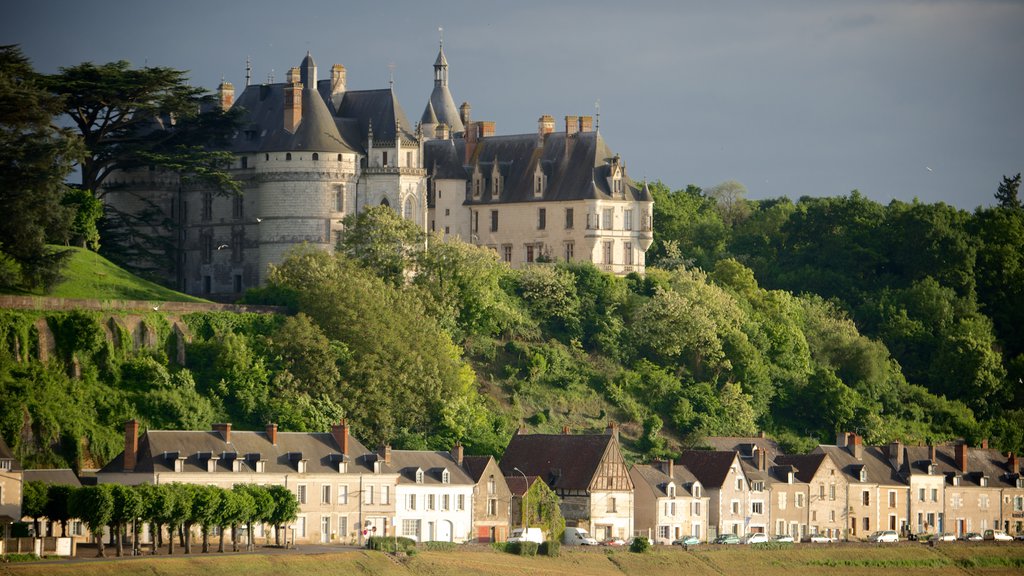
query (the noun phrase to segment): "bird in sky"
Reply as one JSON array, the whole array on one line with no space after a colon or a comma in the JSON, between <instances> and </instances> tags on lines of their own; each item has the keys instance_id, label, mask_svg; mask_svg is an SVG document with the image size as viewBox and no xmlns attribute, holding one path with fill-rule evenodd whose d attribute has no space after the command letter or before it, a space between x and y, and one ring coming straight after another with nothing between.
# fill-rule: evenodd
<instances>
[{"instance_id":1,"label":"bird in sky","mask_svg":"<svg viewBox=\"0 0 1024 576\"><path fill-rule=\"evenodd\" d=\"M217 250L221 250L230 247L226 244L222 244L217 247Z\"/></svg>"},{"instance_id":2,"label":"bird in sky","mask_svg":"<svg viewBox=\"0 0 1024 576\"><path fill-rule=\"evenodd\" d=\"M927 166L926 165L925 169L930 172L933 172L933 169Z\"/></svg>"},{"instance_id":3,"label":"bird in sky","mask_svg":"<svg viewBox=\"0 0 1024 576\"><path fill-rule=\"evenodd\" d=\"M262 222L262 218L258 217L256 217L256 221L257 223L261 223Z\"/></svg>"}]
</instances>

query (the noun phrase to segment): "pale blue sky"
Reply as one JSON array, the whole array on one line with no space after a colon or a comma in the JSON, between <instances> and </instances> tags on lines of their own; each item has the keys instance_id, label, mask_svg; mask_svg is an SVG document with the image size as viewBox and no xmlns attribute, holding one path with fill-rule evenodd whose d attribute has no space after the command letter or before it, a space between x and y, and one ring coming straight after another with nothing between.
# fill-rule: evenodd
<instances>
[{"instance_id":1,"label":"pale blue sky","mask_svg":"<svg viewBox=\"0 0 1024 576\"><path fill-rule=\"evenodd\" d=\"M177 0L173 2L99 0L84 2L38 0L5 7L0 26L0 44L18 43L43 73L85 61L128 60L136 65L158 65L190 70L193 83L213 90L223 77L242 88L247 55L252 59L254 82L265 81L272 70L277 82L311 50L324 78L333 62L345 64L351 89L384 88L393 64L396 90L410 120L419 118L430 93L439 26L443 28L455 102L470 101L475 119L496 120L498 134L533 132L539 115L591 114L600 99L600 130L613 149L621 154L633 179L659 179L675 189L692 183L706 188L732 178L748 186L752 198L839 195L855 189L876 200L944 201L967 209L990 204L1001 176L1024 171L1024 2L971 0L717 1L502 1L316 2Z\"/></svg>"}]
</instances>

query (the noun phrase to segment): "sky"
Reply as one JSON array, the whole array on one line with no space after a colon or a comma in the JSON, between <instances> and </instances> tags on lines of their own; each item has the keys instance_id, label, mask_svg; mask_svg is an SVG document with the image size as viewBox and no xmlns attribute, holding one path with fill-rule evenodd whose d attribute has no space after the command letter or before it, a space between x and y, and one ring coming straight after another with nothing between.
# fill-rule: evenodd
<instances>
[{"instance_id":1,"label":"sky","mask_svg":"<svg viewBox=\"0 0 1024 576\"><path fill-rule=\"evenodd\" d=\"M39 72L50 73L84 62L130 61L135 66L166 66L189 71L190 83L213 90L224 79L243 89L247 57L252 62L252 82L280 81L310 50L324 79L335 62L347 66L349 89L383 88L391 81L410 121L419 120L432 88L433 66L441 34L449 66L450 87L456 102L470 102L473 119L496 121L497 134L535 133L539 116L550 113L562 130L564 115L600 115L600 132L613 150L622 156L631 179L660 180L674 190L693 184L705 188L733 179L747 186L749 199L844 195L855 189L878 202L902 201L943 202L968 210L991 205L1001 177L1024 171L1024 0L857 0L689 1L521 0L351 1L89 0L8 3L0 23L0 44L19 44Z\"/></svg>"}]
</instances>

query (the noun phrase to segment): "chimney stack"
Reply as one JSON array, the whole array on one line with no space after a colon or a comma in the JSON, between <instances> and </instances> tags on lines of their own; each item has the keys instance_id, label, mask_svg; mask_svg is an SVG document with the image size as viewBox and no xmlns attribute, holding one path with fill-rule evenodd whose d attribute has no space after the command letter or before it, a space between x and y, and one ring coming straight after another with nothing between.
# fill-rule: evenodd
<instances>
[{"instance_id":1,"label":"chimney stack","mask_svg":"<svg viewBox=\"0 0 1024 576\"><path fill-rule=\"evenodd\" d=\"M966 442L962 442L955 447L955 461L957 468L962 472L966 474L968 466L968 447Z\"/></svg>"},{"instance_id":2,"label":"chimney stack","mask_svg":"<svg viewBox=\"0 0 1024 576\"><path fill-rule=\"evenodd\" d=\"M609 421L606 431L607 434L612 436L617 442L619 439L619 431L617 423L613 421Z\"/></svg>"},{"instance_id":3,"label":"chimney stack","mask_svg":"<svg viewBox=\"0 0 1024 576\"><path fill-rule=\"evenodd\" d=\"M767 468L767 454L765 450L760 450L760 448L757 452L757 460L758 458L757 466L758 471L765 471Z\"/></svg>"},{"instance_id":4,"label":"chimney stack","mask_svg":"<svg viewBox=\"0 0 1024 576\"><path fill-rule=\"evenodd\" d=\"M302 115L302 94L303 88L300 79L300 72L298 68L292 68L288 74L288 83L284 89L285 96L284 117L284 127L288 132L295 133L301 123Z\"/></svg>"},{"instance_id":5,"label":"chimney stack","mask_svg":"<svg viewBox=\"0 0 1024 576\"><path fill-rule=\"evenodd\" d=\"M477 127L475 122L467 122L465 125L465 130L464 134L466 143L465 146L465 164L471 164L472 159L477 145L480 129Z\"/></svg>"},{"instance_id":6,"label":"chimney stack","mask_svg":"<svg viewBox=\"0 0 1024 576\"><path fill-rule=\"evenodd\" d=\"M890 442L888 449L888 453L890 460L892 460L897 470L901 470L903 463L903 457L904 457L902 444L898 441Z\"/></svg>"},{"instance_id":7,"label":"chimney stack","mask_svg":"<svg viewBox=\"0 0 1024 576\"><path fill-rule=\"evenodd\" d=\"M436 125L435 130L435 138L441 140L446 140L450 138L450 129L448 125L442 122Z\"/></svg>"},{"instance_id":8,"label":"chimney stack","mask_svg":"<svg viewBox=\"0 0 1024 576\"><path fill-rule=\"evenodd\" d=\"M566 135L569 136L576 134L578 130L579 126L579 120L578 116L572 115L565 115L565 127Z\"/></svg>"},{"instance_id":9,"label":"chimney stack","mask_svg":"<svg viewBox=\"0 0 1024 576\"><path fill-rule=\"evenodd\" d=\"M1015 474L1020 473L1019 462L1017 456L1014 451L1007 454L1008 460L1008 466L1010 474Z\"/></svg>"},{"instance_id":10,"label":"chimney stack","mask_svg":"<svg viewBox=\"0 0 1024 576\"><path fill-rule=\"evenodd\" d=\"M126 422L125 427L125 447L123 461L123 465L124 471L129 472L133 471L137 463L138 441L138 433L139 425L137 420L133 419Z\"/></svg>"},{"instance_id":11,"label":"chimney stack","mask_svg":"<svg viewBox=\"0 0 1024 576\"><path fill-rule=\"evenodd\" d=\"M227 111L233 105L234 99L234 88L232 83L224 81L218 86L218 95L221 109Z\"/></svg>"},{"instance_id":12,"label":"chimney stack","mask_svg":"<svg viewBox=\"0 0 1024 576\"><path fill-rule=\"evenodd\" d=\"M981 449L988 450L989 448L989 442L988 438L984 438L981 442Z\"/></svg>"},{"instance_id":13,"label":"chimney stack","mask_svg":"<svg viewBox=\"0 0 1024 576\"><path fill-rule=\"evenodd\" d=\"M463 463L464 449L462 443L457 441L453 447L451 454L452 457L460 467Z\"/></svg>"},{"instance_id":14,"label":"chimney stack","mask_svg":"<svg viewBox=\"0 0 1024 576\"><path fill-rule=\"evenodd\" d=\"M484 138L492 136L495 134L495 129L496 123L492 121L481 121L476 124L480 126L480 137Z\"/></svg>"},{"instance_id":15,"label":"chimney stack","mask_svg":"<svg viewBox=\"0 0 1024 576\"><path fill-rule=\"evenodd\" d=\"M390 444L385 444L380 447L379 452L379 456L385 464L391 464L391 452L392 450Z\"/></svg>"},{"instance_id":16,"label":"chimney stack","mask_svg":"<svg viewBox=\"0 0 1024 576\"><path fill-rule=\"evenodd\" d=\"M331 90L332 96L336 94L343 93L346 89L346 79L347 75L346 68L341 64L334 64L331 69Z\"/></svg>"},{"instance_id":17,"label":"chimney stack","mask_svg":"<svg viewBox=\"0 0 1024 576\"><path fill-rule=\"evenodd\" d=\"M220 433L225 443L231 443L231 423L215 423L213 426L213 430Z\"/></svg>"},{"instance_id":18,"label":"chimney stack","mask_svg":"<svg viewBox=\"0 0 1024 576\"><path fill-rule=\"evenodd\" d=\"M470 118L471 114L471 107L468 102L463 102L459 108L459 112L460 118L467 130L469 129Z\"/></svg>"},{"instance_id":19,"label":"chimney stack","mask_svg":"<svg viewBox=\"0 0 1024 576\"><path fill-rule=\"evenodd\" d=\"M277 445L277 437L278 427L276 423L268 423L266 426L266 434L268 438L272 445Z\"/></svg>"},{"instance_id":20,"label":"chimney stack","mask_svg":"<svg viewBox=\"0 0 1024 576\"><path fill-rule=\"evenodd\" d=\"M931 464L937 464L937 453L936 448L933 444L929 444L929 460Z\"/></svg>"},{"instance_id":21,"label":"chimney stack","mask_svg":"<svg viewBox=\"0 0 1024 576\"><path fill-rule=\"evenodd\" d=\"M848 437L848 451L858 460L863 460L863 447L862 438L855 433L850 433Z\"/></svg>"},{"instance_id":22,"label":"chimney stack","mask_svg":"<svg viewBox=\"0 0 1024 576\"><path fill-rule=\"evenodd\" d=\"M593 116L579 116L579 132L584 133L593 131Z\"/></svg>"},{"instance_id":23,"label":"chimney stack","mask_svg":"<svg viewBox=\"0 0 1024 576\"><path fill-rule=\"evenodd\" d=\"M349 454L348 444L349 438L349 426L346 420L342 419L340 423L331 427L331 433L342 454Z\"/></svg>"}]
</instances>

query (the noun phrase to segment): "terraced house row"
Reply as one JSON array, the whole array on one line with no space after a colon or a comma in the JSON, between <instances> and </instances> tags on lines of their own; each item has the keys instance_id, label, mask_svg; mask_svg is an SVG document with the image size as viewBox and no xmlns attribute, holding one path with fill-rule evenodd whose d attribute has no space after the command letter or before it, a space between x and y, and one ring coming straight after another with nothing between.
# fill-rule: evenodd
<instances>
[{"instance_id":1,"label":"terraced house row","mask_svg":"<svg viewBox=\"0 0 1024 576\"><path fill-rule=\"evenodd\" d=\"M948 532L958 535L992 529L1024 533L1024 479L1018 456L962 443L940 446L865 446L860 435L841 433L835 445L822 445L805 455L784 455L774 441L765 437L712 437L704 450L684 450L677 460L628 465L623 456L615 423L599 434L529 434L522 428L511 439L500 463L490 456L466 456L460 444L447 451L395 450L386 445L370 450L353 437L344 421L321 433L281 432L272 424L257 432L232 430L231 424L216 424L213 431L139 431L138 423L130 420L125 427L125 451L85 481L130 485L181 482L229 487L241 483L286 486L299 501L299 513L287 536L296 543L361 543L368 535L403 536L419 541L505 541L511 528L521 525L524 494L536 483L543 483L557 495L567 526L587 529L598 540L644 535L663 545L689 534L706 541L722 533L763 533L801 538L816 534L848 540L864 539L873 531L891 529L904 534ZM21 481L31 478L57 482L55 474L23 471L0 439L0 523L20 519ZM273 541L270 527L255 527L255 540Z\"/></svg>"}]
</instances>

